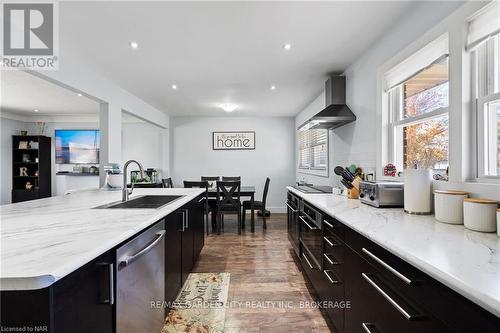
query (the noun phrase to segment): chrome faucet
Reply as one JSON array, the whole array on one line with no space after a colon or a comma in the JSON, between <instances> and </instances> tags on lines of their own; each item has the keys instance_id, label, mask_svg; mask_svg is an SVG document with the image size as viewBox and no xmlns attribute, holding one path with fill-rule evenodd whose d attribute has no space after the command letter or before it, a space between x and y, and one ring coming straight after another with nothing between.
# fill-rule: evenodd
<instances>
[{"instance_id":1,"label":"chrome faucet","mask_svg":"<svg viewBox=\"0 0 500 333\"><path fill-rule=\"evenodd\" d=\"M144 174L144 170L142 166L138 161L134 160L129 160L124 164L123 171L123 181L122 198L122 202L124 202L128 201L129 197L129 195L131 195L133 191L133 186L134 184L132 183L130 191L127 188L127 170L128 166L130 163L134 163L138 165L140 172L141 179L145 178Z\"/></svg>"}]
</instances>

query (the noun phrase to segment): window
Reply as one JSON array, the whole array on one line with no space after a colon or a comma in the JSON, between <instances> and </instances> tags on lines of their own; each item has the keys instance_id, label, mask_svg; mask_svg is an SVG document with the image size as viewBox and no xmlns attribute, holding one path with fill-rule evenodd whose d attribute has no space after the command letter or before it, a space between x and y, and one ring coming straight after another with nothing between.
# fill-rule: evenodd
<instances>
[{"instance_id":1,"label":"window","mask_svg":"<svg viewBox=\"0 0 500 333\"><path fill-rule=\"evenodd\" d=\"M500 178L500 33L500 3L493 3L486 6L470 20L468 28L468 49L471 53L472 71L472 93L476 124L477 178Z\"/></svg>"},{"instance_id":2,"label":"window","mask_svg":"<svg viewBox=\"0 0 500 333\"><path fill-rule=\"evenodd\" d=\"M389 132L391 147L389 157L399 171L416 165L420 168L439 170L445 170L448 166L448 141L449 137L448 120L449 92L448 56L445 55L393 87L388 92Z\"/></svg>"},{"instance_id":3,"label":"window","mask_svg":"<svg viewBox=\"0 0 500 333\"><path fill-rule=\"evenodd\" d=\"M328 176L328 129L314 129L306 125L298 130L299 166L299 171L324 176Z\"/></svg>"}]
</instances>

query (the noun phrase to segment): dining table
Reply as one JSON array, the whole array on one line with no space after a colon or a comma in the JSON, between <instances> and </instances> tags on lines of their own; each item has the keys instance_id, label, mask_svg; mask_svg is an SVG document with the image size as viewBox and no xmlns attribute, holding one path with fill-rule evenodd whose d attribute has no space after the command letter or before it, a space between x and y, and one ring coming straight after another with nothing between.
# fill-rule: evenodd
<instances>
[{"instance_id":1,"label":"dining table","mask_svg":"<svg viewBox=\"0 0 500 333\"><path fill-rule=\"evenodd\" d=\"M251 232L254 232L255 228L254 205L255 190L255 186L241 186L240 189L240 197L246 197L250 198L251 208ZM208 197L211 198L216 198L217 196L217 189L215 188L209 188L208 193ZM242 224L242 229L244 229L246 225Z\"/></svg>"}]
</instances>

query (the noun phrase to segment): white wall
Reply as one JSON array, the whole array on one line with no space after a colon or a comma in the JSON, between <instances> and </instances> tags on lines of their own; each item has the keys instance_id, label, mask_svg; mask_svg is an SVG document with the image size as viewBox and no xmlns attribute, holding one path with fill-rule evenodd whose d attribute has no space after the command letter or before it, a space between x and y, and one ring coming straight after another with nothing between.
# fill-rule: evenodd
<instances>
[{"instance_id":1,"label":"white wall","mask_svg":"<svg viewBox=\"0 0 500 333\"><path fill-rule=\"evenodd\" d=\"M11 203L12 177L12 135L19 135L21 130L28 130L26 123L22 121L0 117L0 205Z\"/></svg>"},{"instance_id":2,"label":"white wall","mask_svg":"<svg viewBox=\"0 0 500 333\"><path fill-rule=\"evenodd\" d=\"M294 142L295 128L293 118L268 118L264 117L254 118L230 117L173 117L170 121L171 162L170 168L175 186L182 186L183 180L199 180L201 176L242 176L242 185L256 185L256 200L261 200L264 184L266 177L270 177L271 181L267 202L268 209L275 211L284 211L284 203L286 199L286 193L285 186L292 184L295 178L294 159L295 146ZM245 130L255 131L256 139L256 149L251 151L212 151L212 131L235 131Z\"/></svg>"},{"instance_id":3,"label":"white wall","mask_svg":"<svg viewBox=\"0 0 500 333\"><path fill-rule=\"evenodd\" d=\"M160 171L160 175L163 179L168 176L168 157L165 161L165 156L168 156L168 137L166 133L167 130L146 122L124 122L122 125L122 162L132 159L138 160L142 164L144 168L153 168Z\"/></svg>"},{"instance_id":4,"label":"white wall","mask_svg":"<svg viewBox=\"0 0 500 333\"><path fill-rule=\"evenodd\" d=\"M297 172L297 178L306 180L315 184L321 184L338 185L340 178L333 173L333 168L337 165L345 166L353 163L360 166L366 171L375 170L377 154L377 68L457 8L462 3L456 2L423 2L417 4L413 10L408 12L400 22L395 22L391 30L386 33L384 37L375 42L368 50L345 71L346 81L346 100L348 105L358 118L355 122L336 129L330 132L330 174L328 178L306 175ZM324 93L296 116L296 126L300 125L312 115L324 108Z\"/></svg>"}]
</instances>

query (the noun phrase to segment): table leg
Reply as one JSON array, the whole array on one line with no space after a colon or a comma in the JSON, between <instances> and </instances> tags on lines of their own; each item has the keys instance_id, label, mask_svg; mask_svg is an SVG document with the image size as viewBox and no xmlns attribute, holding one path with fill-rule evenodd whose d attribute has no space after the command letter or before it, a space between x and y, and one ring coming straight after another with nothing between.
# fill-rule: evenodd
<instances>
[{"instance_id":1,"label":"table leg","mask_svg":"<svg viewBox=\"0 0 500 333\"><path fill-rule=\"evenodd\" d=\"M251 232L253 233L255 230L255 225L254 208L254 195L252 192L251 199Z\"/></svg>"}]
</instances>

